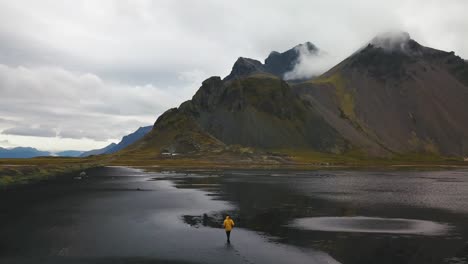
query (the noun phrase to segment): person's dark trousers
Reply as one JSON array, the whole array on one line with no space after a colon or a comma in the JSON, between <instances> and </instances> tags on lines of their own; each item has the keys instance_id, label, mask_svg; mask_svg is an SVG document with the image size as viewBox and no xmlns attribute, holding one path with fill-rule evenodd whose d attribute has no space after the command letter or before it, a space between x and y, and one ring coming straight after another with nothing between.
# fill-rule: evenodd
<instances>
[{"instance_id":1,"label":"person's dark trousers","mask_svg":"<svg viewBox=\"0 0 468 264\"><path fill-rule=\"evenodd\" d=\"M230 235L231 231L226 231L227 241L230 242Z\"/></svg>"}]
</instances>

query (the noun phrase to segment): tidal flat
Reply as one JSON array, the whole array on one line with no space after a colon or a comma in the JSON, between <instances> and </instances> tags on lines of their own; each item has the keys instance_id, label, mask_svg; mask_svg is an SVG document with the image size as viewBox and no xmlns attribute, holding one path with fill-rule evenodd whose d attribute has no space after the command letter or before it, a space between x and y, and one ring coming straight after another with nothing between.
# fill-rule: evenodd
<instances>
[{"instance_id":1,"label":"tidal flat","mask_svg":"<svg viewBox=\"0 0 468 264\"><path fill-rule=\"evenodd\" d=\"M124 263L440 263L466 263L468 258L468 170L406 171L345 171L234 170L161 171L157 168L102 167L87 170L88 177L78 180L71 177L58 177L54 180L0 191L0 263ZM236 224L231 236L232 243L227 245L221 223L226 214L231 215Z\"/></svg>"}]
</instances>

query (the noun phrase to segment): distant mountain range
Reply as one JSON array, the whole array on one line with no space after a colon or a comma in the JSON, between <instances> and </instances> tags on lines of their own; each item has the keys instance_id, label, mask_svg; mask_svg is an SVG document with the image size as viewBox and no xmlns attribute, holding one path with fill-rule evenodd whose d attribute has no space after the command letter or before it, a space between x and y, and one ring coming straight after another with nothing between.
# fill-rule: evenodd
<instances>
[{"instance_id":1,"label":"distant mountain range","mask_svg":"<svg viewBox=\"0 0 468 264\"><path fill-rule=\"evenodd\" d=\"M34 148L26 147L18 147L10 149L0 148L0 158L29 158L41 156L50 156L51 154L50 152L42 151L40 151Z\"/></svg>"},{"instance_id":2,"label":"distant mountain range","mask_svg":"<svg viewBox=\"0 0 468 264\"><path fill-rule=\"evenodd\" d=\"M264 63L249 58L238 58L227 78L213 77L206 79L192 99L183 103L177 108L170 109L158 118L149 134L126 149L125 154L134 156L144 153L171 153L196 155L202 153L219 153L234 146L248 147L261 150L288 153L292 150L304 150L335 154L358 153L368 156L389 157L402 154L416 154L448 156L460 156L467 153L463 146L468 143L468 63L453 53L422 46L405 33L379 35L349 57L320 76L306 80L285 81L284 74L294 69L300 55L299 50L306 48L313 57L319 49L309 42L295 47L283 53L272 52Z\"/></svg>"},{"instance_id":3,"label":"distant mountain range","mask_svg":"<svg viewBox=\"0 0 468 264\"><path fill-rule=\"evenodd\" d=\"M134 132L130 134L123 137L121 141L117 144L113 143L103 148L84 152L85 151L77 151L73 150L58 152L54 153L46 151L40 151L34 148L28 147L19 147L10 149L2 148L0 146L0 158L30 158L42 156L50 156L73 157L85 157L93 155L109 154L114 153L121 150L142 138L144 136L152 130L152 126L148 126L146 127L141 127Z\"/></svg>"},{"instance_id":4,"label":"distant mountain range","mask_svg":"<svg viewBox=\"0 0 468 264\"><path fill-rule=\"evenodd\" d=\"M50 156L73 157L78 157L84 152L82 151L74 151L74 150L58 152L55 153L46 151L41 151L34 148L28 147L18 147L9 149L3 148L0 147L0 158L26 158L41 157Z\"/></svg>"}]
</instances>

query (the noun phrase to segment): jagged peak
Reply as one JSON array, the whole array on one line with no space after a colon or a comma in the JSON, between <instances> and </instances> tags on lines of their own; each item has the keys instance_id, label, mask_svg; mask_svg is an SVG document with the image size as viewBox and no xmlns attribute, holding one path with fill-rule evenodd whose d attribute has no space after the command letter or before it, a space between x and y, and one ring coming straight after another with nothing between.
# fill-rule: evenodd
<instances>
[{"instance_id":1,"label":"jagged peak","mask_svg":"<svg viewBox=\"0 0 468 264\"><path fill-rule=\"evenodd\" d=\"M271 51L268 56L268 57L273 56L280 54L280 52L276 51Z\"/></svg>"},{"instance_id":2,"label":"jagged peak","mask_svg":"<svg viewBox=\"0 0 468 264\"><path fill-rule=\"evenodd\" d=\"M212 76L206 79L202 82L202 85L207 85L214 82L220 82L221 80L220 76Z\"/></svg>"},{"instance_id":3,"label":"jagged peak","mask_svg":"<svg viewBox=\"0 0 468 264\"><path fill-rule=\"evenodd\" d=\"M297 63L300 56L304 54L319 54L319 49L312 43L308 41L304 43L299 44L281 53L273 50L265 60L264 64L257 60L243 57L239 57L234 64L231 73L224 80L228 80L245 77L252 74L259 73L267 73L272 74L280 78L283 78L284 74L291 71Z\"/></svg>"},{"instance_id":4,"label":"jagged peak","mask_svg":"<svg viewBox=\"0 0 468 264\"><path fill-rule=\"evenodd\" d=\"M254 59L243 57L239 57L234 64L233 68L240 65L249 65L260 66L263 64L259 61Z\"/></svg>"},{"instance_id":5,"label":"jagged peak","mask_svg":"<svg viewBox=\"0 0 468 264\"><path fill-rule=\"evenodd\" d=\"M284 52L280 53L276 51L271 52L265 60L265 67L269 72L282 78L283 78L284 74L293 70L299 59L301 55L308 54L315 55L313 54L318 54L319 50L315 45L310 42L306 42L301 44L297 45L290 49Z\"/></svg>"},{"instance_id":6,"label":"jagged peak","mask_svg":"<svg viewBox=\"0 0 468 264\"><path fill-rule=\"evenodd\" d=\"M304 49L310 52L316 52L320 49L317 49L319 48L309 41L302 43L297 45L292 48L285 51L284 52L272 51L270 53L266 60L270 57L284 54L288 52L295 52L297 53L300 49Z\"/></svg>"},{"instance_id":7,"label":"jagged peak","mask_svg":"<svg viewBox=\"0 0 468 264\"><path fill-rule=\"evenodd\" d=\"M312 43L308 41L307 42L295 46L294 49L298 50L303 49L304 49L312 53L317 52L319 49Z\"/></svg>"},{"instance_id":8,"label":"jagged peak","mask_svg":"<svg viewBox=\"0 0 468 264\"><path fill-rule=\"evenodd\" d=\"M235 78L244 77L254 73L264 72L265 71L264 66L260 61L248 58L240 57L239 57L234 64L232 68L231 73L224 79L226 80L230 80Z\"/></svg>"}]
</instances>

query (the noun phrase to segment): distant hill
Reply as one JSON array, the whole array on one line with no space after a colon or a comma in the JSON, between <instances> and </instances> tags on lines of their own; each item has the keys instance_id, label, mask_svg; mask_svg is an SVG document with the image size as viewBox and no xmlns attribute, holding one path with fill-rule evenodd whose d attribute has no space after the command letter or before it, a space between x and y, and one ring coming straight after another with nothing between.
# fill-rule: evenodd
<instances>
[{"instance_id":1,"label":"distant hill","mask_svg":"<svg viewBox=\"0 0 468 264\"><path fill-rule=\"evenodd\" d=\"M103 148L84 152L79 156L82 157L87 157L93 155L99 155L106 154L107 150L108 151L117 145L118 144L112 143L107 146Z\"/></svg>"},{"instance_id":2,"label":"distant hill","mask_svg":"<svg viewBox=\"0 0 468 264\"><path fill-rule=\"evenodd\" d=\"M152 126L148 126L144 127L140 127L134 132L128 135L124 136L118 144L112 143L107 146L103 148L84 152L85 151L77 151L71 150L54 153L43 151L38 151L37 149L26 147L21 147L10 149L0 148L0 158L28 158L40 156L52 156L52 155L64 157L85 157L93 155L109 154L117 152L123 149L137 141L143 137L152 130Z\"/></svg>"},{"instance_id":3,"label":"distant hill","mask_svg":"<svg viewBox=\"0 0 468 264\"><path fill-rule=\"evenodd\" d=\"M148 126L144 127L140 127L134 132L128 135L124 136L120 142L105 152L105 154L109 154L114 153L121 150L137 141L143 137L152 130L152 126Z\"/></svg>"},{"instance_id":4,"label":"distant hill","mask_svg":"<svg viewBox=\"0 0 468 264\"><path fill-rule=\"evenodd\" d=\"M10 149L0 148L0 158L31 158L41 156L50 156L51 154L50 152L42 151L40 151L34 148L26 147L18 147Z\"/></svg>"},{"instance_id":5,"label":"distant hill","mask_svg":"<svg viewBox=\"0 0 468 264\"><path fill-rule=\"evenodd\" d=\"M84 153L83 151L78 151L70 150L68 151L64 151L55 153L56 156L67 157L78 157Z\"/></svg>"},{"instance_id":6,"label":"distant hill","mask_svg":"<svg viewBox=\"0 0 468 264\"><path fill-rule=\"evenodd\" d=\"M113 143L101 149L98 149L85 152L80 155L82 157L86 157L92 155L111 154L119 151L134 143L142 138L148 133L152 130L152 126L148 126L144 127L140 127L134 132L128 135L124 136L118 144Z\"/></svg>"}]
</instances>

